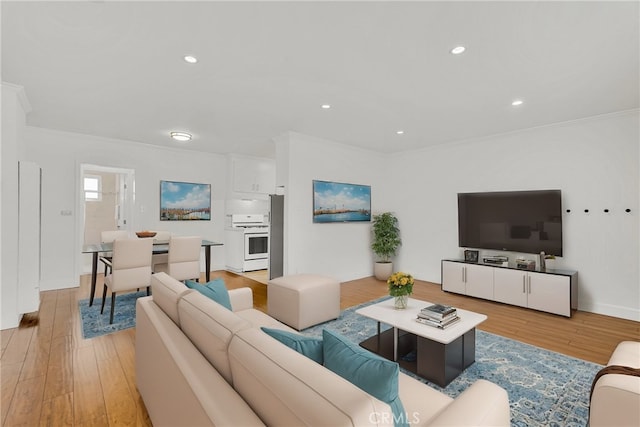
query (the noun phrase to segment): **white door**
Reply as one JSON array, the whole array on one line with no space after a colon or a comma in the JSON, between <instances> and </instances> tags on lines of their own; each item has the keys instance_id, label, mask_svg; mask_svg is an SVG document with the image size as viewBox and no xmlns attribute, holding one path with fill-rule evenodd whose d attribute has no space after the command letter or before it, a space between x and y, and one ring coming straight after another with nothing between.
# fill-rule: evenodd
<instances>
[{"instance_id":1,"label":"white door","mask_svg":"<svg viewBox=\"0 0 640 427\"><path fill-rule=\"evenodd\" d=\"M494 268L486 266L467 264L465 266L466 270L465 274L466 288L466 293L467 295L490 300L493 300L494 296Z\"/></svg>"},{"instance_id":2,"label":"white door","mask_svg":"<svg viewBox=\"0 0 640 427\"><path fill-rule=\"evenodd\" d=\"M18 166L19 176L19 185L18 252L18 314L34 312L38 310L40 301L41 257L41 169L36 163L20 161Z\"/></svg>"},{"instance_id":3,"label":"white door","mask_svg":"<svg viewBox=\"0 0 640 427\"><path fill-rule=\"evenodd\" d=\"M99 243L101 238L101 232L111 230L125 230L131 232L131 223L130 219L133 213L133 197L132 193L134 174L133 170L98 165L82 164L80 171L80 211L78 228L80 239L80 246ZM81 268L79 274L85 274L91 272L91 255L84 254L79 264ZM82 253L80 248L77 253Z\"/></svg>"},{"instance_id":4,"label":"white door","mask_svg":"<svg viewBox=\"0 0 640 427\"><path fill-rule=\"evenodd\" d=\"M465 264L456 262L442 261L442 290L462 294L466 294L465 271Z\"/></svg>"},{"instance_id":5,"label":"white door","mask_svg":"<svg viewBox=\"0 0 640 427\"><path fill-rule=\"evenodd\" d=\"M534 309L566 316L570 316L570 278L567 276L529 272L530 287L528 297L528 307Z\"/></svg>"},{"instance_id":6,"label":"white door","mask_svg":"<svg viewBox=\"0 0 640 427\"><path fill-rule=\"evenodd\" d=\"M527 281L528 277L526 271L513 270L502 268L495 268L494 275L494 300L497 301L509 304L523 307L527 307L527 295L528 285Z\"/></svg>"}]
</instances>

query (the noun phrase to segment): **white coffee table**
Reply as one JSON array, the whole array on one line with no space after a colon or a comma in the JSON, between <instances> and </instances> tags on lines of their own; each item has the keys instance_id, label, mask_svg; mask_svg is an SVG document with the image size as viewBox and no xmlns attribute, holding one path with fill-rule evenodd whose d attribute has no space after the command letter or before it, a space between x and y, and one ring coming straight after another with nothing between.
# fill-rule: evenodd
<instances>
[{"instance_id":1,"label":"white coffee table","mask_svg":"<svg viewBox=\"0 0 640 427\"><path fill-rule=\"evenodd\" d=\"M415 320L418 313L422 308L431 304L430 302L409 298L407 308L402 310L395 309L393 298L356 310L357 314L376 320L378 324L378 334L362 342L361 346L390 360L397 361L403 367L443 387L448 384L475 361L475 327L487 319L486 315L460 309L456 310L461 320L445 329L440 329L420 323ZM405 360L401 357L411 352L415 352L415 360ZM391 325L391 329L381 332L380 323Z\"/></svg>"}]
</instances>

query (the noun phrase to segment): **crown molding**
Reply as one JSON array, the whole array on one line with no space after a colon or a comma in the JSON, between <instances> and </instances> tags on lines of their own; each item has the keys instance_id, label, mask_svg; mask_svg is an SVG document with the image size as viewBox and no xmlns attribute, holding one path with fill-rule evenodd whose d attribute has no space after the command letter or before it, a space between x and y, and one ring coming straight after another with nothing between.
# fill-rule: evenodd
<instances>
[{"instance_id":1,"label":"crown molding","mask_svg":"<svg viewBox=\"0 0 640 427\"><path fill-rule=\"evenodd\" d=\"M2 85L3 89L6 88L13 90L16 94L22 108L25 114L32 112L32 107L28 99L24 86L14 84L2 81Z\"/></svg>"}]
</instances>

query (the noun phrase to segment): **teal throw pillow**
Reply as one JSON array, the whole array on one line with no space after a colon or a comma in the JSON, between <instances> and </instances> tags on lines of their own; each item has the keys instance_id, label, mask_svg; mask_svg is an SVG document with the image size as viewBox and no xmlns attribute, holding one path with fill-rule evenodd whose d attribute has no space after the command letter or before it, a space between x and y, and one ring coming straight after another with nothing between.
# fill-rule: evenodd
<instances>
[{"instance_id":1,"label":"teal throw pillow","mask_svg":"<svg viewBox=\"0 0 640 427\"><path fill-rule=\"evenodd\" d=\"M197 282L190 280L185 281L186 286L199 292L223 306L228 309L232 310L231 304L227 289L223 279L218 278L205 284L201 284Z\"/></svg>"},{"instance_id":2,"label":"teal throw pillow","mask_svg":"<svg viewBox=\"0 0 640 427\"><path fill-rule=\"evenodd\" d=\"M279 329L261 327L262 331L263 331L275 339L311 359L320 364L323 364L323 343L322 339L310 337L295 333Z\"/></svg>"},{"instance_id":3,"label":"teal throw pillow","mask_svg":"<svg viewBox=\"0 0 640 427\"><path fill-rule=\"evenodd\" d=\"M408 418L398 394L398 387L399 365L372 353L365 349L351 342L339 334L325 329L323 333L324 366L378 399L390 405L393 413L395 427L408 426Z\"/></svg>"}]
</instances>

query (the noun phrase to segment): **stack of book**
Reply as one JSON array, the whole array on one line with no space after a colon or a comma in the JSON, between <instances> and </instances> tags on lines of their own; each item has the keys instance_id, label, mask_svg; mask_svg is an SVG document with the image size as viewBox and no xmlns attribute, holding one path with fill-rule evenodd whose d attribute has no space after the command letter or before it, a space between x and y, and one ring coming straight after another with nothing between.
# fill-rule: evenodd
<instances>
[{"instance_id":1,"label":"stack of book","mask_svg":"<svg viewBox=\"0 0 640 427\"><path fill-rule=\"evenodd\" d=\"M454 324L460 320L456 308L450 306L439 304L433 304L421 309L417 316L416 321L441 329L445 329Z\"/></svg>"}]
</instances>

